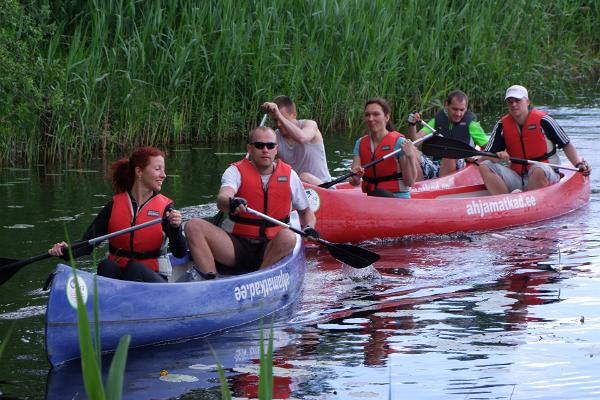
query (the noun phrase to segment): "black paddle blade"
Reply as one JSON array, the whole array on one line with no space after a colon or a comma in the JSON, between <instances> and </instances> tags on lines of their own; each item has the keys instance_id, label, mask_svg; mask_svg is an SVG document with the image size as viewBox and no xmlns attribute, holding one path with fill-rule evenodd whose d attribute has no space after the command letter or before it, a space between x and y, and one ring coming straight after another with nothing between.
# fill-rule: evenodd
<instances>
[{"instance_id":1,"label":"black paddle blade","mask_svg":"<svg viewBox=\"0 0 600 400\"><path fill-rule=\"evenodd\" d=\"M12 277L16 272L20 270L21 266L18 264L19 260L4 258L0 258L0 285L4 283Z\"/></svg>"},{"instance_id":2,"label":"black paddle blade","mask_svg":"<svg viewBox=\"0 0 600 400\"><path fill-rule=\"evenodd\" d=\"M49 253L44 253L27 259L17 260L4 258L0 258L0 285L4 283L23 267L34 262L44 259L53 257Z\"/></svg>"},{"instance_id":3,"label":"black paddle blade","mask_svg":"<svg viewBox=\"0 0 600 400\"><path fill-rule=\"evenodd\" d=\"M327 242L324 243L333 257L347 265L358 269L367 267L377 261L380 257L378 254L354 245L346 244L335 244Z\"/></svg>"},{"instance_id":4,"label":"black paddle blade","mask_svg":"<svg viewBox=\"0 0 600 400\"><path fill-rule=\"evenodd\" d=\"M318 185L319 187L328 189L329 188L337 184L338 183L342 182L354 175L356 174L352 172L346 174L331 181L322 183Z\"/></svg>"},{"instance_id":5,"label":"black paddle blade","mask_svg":"<svg viewBox=\"0 0 600 400\"><path fill-rule=\"evenodd\" d=\"M430 157L437 158L443 158L456 159L465 158L477 155L483 155L486 153L478 151L469 145L461 141L447 138L439 135L435 135L423 143L422 148L423 153Z\"/></svg>"}]
</instances>

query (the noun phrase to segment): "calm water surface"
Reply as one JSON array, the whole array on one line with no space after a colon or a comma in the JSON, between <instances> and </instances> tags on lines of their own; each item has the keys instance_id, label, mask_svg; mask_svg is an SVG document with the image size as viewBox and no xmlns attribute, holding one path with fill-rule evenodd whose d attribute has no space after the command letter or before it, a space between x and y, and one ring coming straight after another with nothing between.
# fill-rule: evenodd
<instances>
[{"instance_id":1,"label":"calm water surface","mask_svg":"<svg viewBox=\"0 0 600 400\"><path fill-rule=\"evenodd\" d=\"M309 264L303 298L296 308L277 318L275 326L275 398L350 399L600 399L600 216L600 104L546 107L565 128L582 155L594 166L591 203L566 217L516 229L487 233L368 243L364 244L382 256L375 269L355 270L339 264L323 249L310 248L307 255ZM102 178L107 166L98 159L82 165L0 170L0 236L4 245L1 257L21 259L42 253L52 244L68 235L76 239L111 195L111 188ZM220 398L211 347L217 352L236 397L251 397L257 393L259 326L251 326L244 330L193 341L130 351L125 386L126 398ZM37 399L85 398L77 363L51 372L44 353L44 319L47 294L41 287L54 266L51 260L28 265L0 288L0 339L13 330L1 362L0 398ZM221 173L227 164L241 157L243 145L224 148L172 148L167 161L168 178L162 190L176 201L186 217L211 215ZM330 136L326 137L330 163L335 176L345 170L354 139ZM79 267L94 270L91 260L79 260ZM159 371L170 371L167 380L160 380ZM493 120L484 127L490 131Z\"/></svg>"}]
</instances>

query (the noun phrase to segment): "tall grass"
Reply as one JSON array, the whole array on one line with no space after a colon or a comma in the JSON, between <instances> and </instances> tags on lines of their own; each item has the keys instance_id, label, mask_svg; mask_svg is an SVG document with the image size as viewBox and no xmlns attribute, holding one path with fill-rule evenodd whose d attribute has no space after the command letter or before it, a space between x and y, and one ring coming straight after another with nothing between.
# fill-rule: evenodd
<instances>
[{"instance_id":1,"label":"tall grass","mask_svg":"<svg viewBox=\"0 0 600 400\"><path fill-rule=\"evenodd\" d=\"M127 0L65 0L53 2L49 20L57 26L39 52L48 67L60 66L60 77L39 83L43 93L62 93L62 100L48 104L40 133L16 126L17 135L12 142L44 142L44 154L50 159L88 156L99 150L110 151L142 144L172 144L241 139L260 116L259 105L277 94L288 94L298 101L300 115L316 118L324 130L344 128L350 133L357 126L365 99L375 95L385 96L394 104L396 116L412 110L428 110L438 107L448 91L459 87L470 95L472 105L479 108L498 102L505 87L518 82L530 87L535 96L560 95L576 90L584 82L594 82L599 73L600 5L594 1L558 0L550 3L542 0L518 0L510 3L487 0L452 1L322 0L241 1ZM15 156L0 137L0 156L4 162ZM39 116L31 112L27 120L39 120Z\"/></svg>"}]
</instances>

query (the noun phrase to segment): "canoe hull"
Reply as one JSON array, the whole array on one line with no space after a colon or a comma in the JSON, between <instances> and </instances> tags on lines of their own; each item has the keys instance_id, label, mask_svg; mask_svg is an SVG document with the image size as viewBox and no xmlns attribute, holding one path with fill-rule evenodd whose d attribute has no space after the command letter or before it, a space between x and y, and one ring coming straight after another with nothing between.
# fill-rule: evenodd
<instances>
[{"instance_id":1,"label":"canoe hull","mask_svg":"<svg viewBox=\"0 0 600 400\"><path fill-rule=\"evenodd\" d=\"M492 230L531 223L559 216L570 212L586 204L590 197L590 180L578 173L567 171L559 183L542 189L522 193L493 196L482 196L485 191L484 185L471 185L414 193L411 200L388 198L368 197L359 191L341 190L327 190L315 187L308 189L312 198L311 205L317 216L317 227L323 238L335 242L359 242L379 238L396 238L416 235L416 236Z\"/></svg>"},{"instance_id":2,"label":"canoe hull","mask_svg":"<svg viewBox=\"0 0 600 400\"><path fill-rule=\"evenodd\" d=\"M102 277L77 269L77 278L84 288L88 316L93 316L94 277L96 277L98 292L101 345L103 351L114 351L122 335L131 335L131 347L135 347L202 336L252 322L286 308L296 301L302 290L305 271L304 242L298 238L293 253L272 266L252 273L199 282L154 284L116 280ZM48 358L52 365L58 365L66 361L80 357L73 269L69 266L59 264L56 269L48 301L46 320L46 346ZM176 258L173 262L188 262Z\"/></svg>"},{"instance_id":3,"label":"canoe hull","mask_svg":"<svg viewBox=\"0 0 600 400\"><path fill-rule=\"evenodd\" d=\"M483 183L479 173L478 167L474 164L468 164L465 168L443 177L416 182L412 189L412 193L414 193L445 189L453 187L473 185ZM353 186L346 182L336 185L336 190L350 190L360 193L360 186Z\"/></svg>"}]
</instances>

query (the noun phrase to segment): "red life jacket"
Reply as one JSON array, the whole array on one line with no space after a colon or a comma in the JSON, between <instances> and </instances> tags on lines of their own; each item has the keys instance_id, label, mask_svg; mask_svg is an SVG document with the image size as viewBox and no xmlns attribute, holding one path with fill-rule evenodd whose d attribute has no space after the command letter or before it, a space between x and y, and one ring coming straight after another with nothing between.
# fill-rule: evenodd
<instances>
[{"instance_id":1,"label":"red life jacket","mask_svg":"<svg viewBox=\"0 0 600 400\"><path fill-rule=\"evenodd\" d=\"M400 181L402 177L396 157L390 157L385 160L375 165L365 169L361 186L363 192L371 192L378 188L388 190L392 192L398 192L406 189ZM403 135L396 131L390 131L382 140L378 145L373 153L371 149L371 141L369 135L365 135L360 139L359 152L362 165L380 158L393 151L398 138L403 137Z\"/></svg>"},{"instance_id":2,"label":"red life jacket","mask_svg":"<svg viewBox=\"0 0 600 400\"><path fill-rule=\"evenodd\" d=\"M512 157L548 162L547 143L547 139L541 127L541 120L547 114L544 112L535 108L530 110L522 129L522 134L517 123L508 113L501 119L506 150ZM511 168L516 172L521 175L525 174L529 166L515 163L511 163Z\"/></svg>"},{"instance_id":3,"label":"red life jacket","mask_svg":"<svg viewBox=\"0 0 600 400\"><path fill-rule=\"evenodd\" d=\"M268 182L266 190L264 190L261 175L247 158L232 164L240 171L241 179L241 184L235 196L245 198L248 202L248 206L278 220L288 222L292 204L291 181L291 166L278 159L275 169ZM282 228L250 213L243 212L236 215L229 216L234 223L232 233L237 236L253 239L272 239Z\"/></svg>"},{"instance_id":4,"label":"red life jacket","mask_svg":"<svg viewBox=\"0 0 600 400\"><path fill-rule=\"evenodd\" d=\"M129 260L133 259L142 263L152 270L158 272L158 259L165 237L161 223L109 239L109 258L124 268ZM134 221L133 217L133 207L128 193L124 192L113 196L113 205L108 227L109 233L163 217L166 207L173 202L168 198L160 194L153 197L141 207Z\"/></svg>"}]
</instances>

